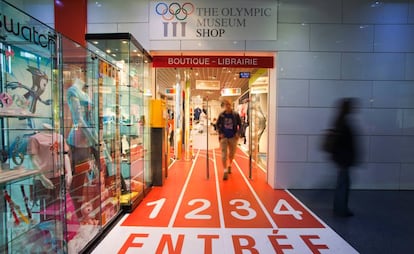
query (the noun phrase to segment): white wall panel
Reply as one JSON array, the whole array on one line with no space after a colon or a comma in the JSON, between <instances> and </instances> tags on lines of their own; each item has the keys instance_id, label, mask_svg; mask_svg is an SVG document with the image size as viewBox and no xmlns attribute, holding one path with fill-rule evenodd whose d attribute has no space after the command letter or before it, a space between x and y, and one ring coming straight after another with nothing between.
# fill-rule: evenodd
<instances>
[{"instance_id":1,"label":"white wall panel","mask_svg":"<svg viewBox=\"0 0 414 254\"><path fill-rule=\"evenodd\" d=\"M370 102L372 86L372 81L355 81L333 80L310 80L310 91L309 96L310 106L317 107L330 107L334 106L338 99L345 97L354 97L360 99L360 107L368 107Z\"/></svg>"},{"instance_id":2,"label":"white wall panel","mask_svg":"<svg viewBox=\"0 0 414 254\"><path fill-rule=\"evenodd\" d=\"M277 48L277 41L270 40L266 41L255 41L247 40L249 41L245 41L245 50L248 51L275 51Z\"/></svg>"},{"instance_id":3,"label":"white wall panel","mask_svg":"<svg viewBox=\"0 0 414 254\"><path fill-rule=\"evenodd\" d=\"M279 80L278 85L278 106L283 106L296 107L300 106L304 107L309 105L309 80Z\"/></svg>"},{"instance_id":4,"label":"white wall panel","mask_svg":"<svg viewBox=\"0 0 414 254\"><path fill-rule=\"evenodd\" d=\"M338 23L341 21L341 0L331 0L327 1L323 0L279 0L279 22L282 23Z\"/></svg>"},{"instance_id":5,"label":"white wall panel","mask_svg":"<svg viewBox=\"0 0 414 254\"><path fill-rule=\"evenodd\" d=\"M293 188L302 189L325 188L334 188L336 181L336 170L335 166L329 163L304 163L286 162L281 162L276 164L281 173L277 175L276 179L277 183L277 188Z\"/></svg>"},{"instance_id":6,"label":"white wall panel","mask_svg":"<svg viewBox=\"0 0 414 254\"><path fill-rule=\"evenodd\" d=\"M216 51L221 50L236 51L243 51L245 47L245 41L233 41L213 40L185 40L181 41L181 50L207 50Z\"/></svg>"},{"instance_id":7,"label":"white wall panel","mask_svg":"<svg viewBox=\"0 0 414 254\"><path fill-rule=\"evenodd\" d=\"M410 54L405 54L406 59L405 68L405 79L408 80L414 80L414 54L412 53L408 53Z\"/></svg>"},{"instance_id":8,"label":"white wall panel","mask_svg":"<svg viewBox=\"0 0 414 254\"><path fill-rule=\"evenodd\" d=\"M120 1L106 0L101 0L99 1L88 1L87 11L88 23L106 23L137 22L149 22L148 10L149 10L149 1L124 0Z\"/></svg>"},{"instance_id":9,"label":"white wall panel","mask_svg":"<svg viewBox=\"0 0 414 254\"><path fill-rule=\"evenodd\" d=\"M414 163L414 136L405 136L402 141L401 144L401 162L406 163Z\"/></svg>"},{"instance_id":10,"label":"white wall panel","mask_svg":"<svg viewBox=\"0 0 414 254\"><path fill-rule=\"evenodd\" d=\"M287 24L279 23L277 31L278 31L277 40L275 45L275 49L280 50L288 50L305 51L309 51L309 37L310 25L306 24Z\"/></svg>"},{"instance_id":11,"label":"white wall panel","mask_svg":"<svg viewBox=\"0 0 414 254\"><path fill-rule=\"evenodd\" d=\"M403 109L391 109L385 108L383 109L373 109L365 110L363 114L365 118L364 119L366 122L366 129L364 129L366 135L402 135L403 119Z\"/></svg>"},{"instance_id":12,"label":"white wall panel","mask_svg":"<svg viewBox=\"0 0 414 254\"><path fill-rule=\"evenodd\" d=\"M320 134L322 130L328 126L329 120L328 118L330 114L331 109L321 108L278 108L278 124L277 128L280 135L287 134Z\"/></svg>"},{"instance_id":13,"label":"white wall panel","mask_svg":"<svg viewBox=\"0 0 414 254\"><path fill-rule=\"evenodd\" d=\"M375 39L374 48L376 52L414 52L414 25L376 25L375 28Z\"/></svg>"},{"instance_id":14,"label":"white wall panel","mask_svg":"<svg viewBox=\"0 0 414 254\"><path fill-rule=\"evenodd\" d=\"M180 41L156 41L152 40L151 42L150 40L150 50L177 50L177 51L181 50L181 45Z\"/></svg>"},{"instance_id":15,"label":"white wall panel","mask_svg":"<svg viewBox=\"0 0 414 254\"><path fill-rule=\"evenodd\" d=\"M399 189L400 171L400 164L389 163L385 164L377 164L367 164L364 168L360 169L355 169L351 171L351 182L352 188L359 189L384 189L386 190Z\"/></svg>"},{"instance_id":16,"label":"white wall panel","mask_svg":"<svg viewBox=\"0 0 414 254\"><path fill-rule=\"evenodd\" d=\"M320 149L321 143L322 143L323 135L311 135L309 136L308 137L308 149L307 153L308 153L307 157L309 162L322 162L329 161L329 154L326 153Z\"/></svg>"},{"instance_id":17,"label":"white wall panel","mask_svg":"<svg viewBox=\"0 0 414 254\"><path fill-rule=\"evenodd\" d=\"M409 190L414 190L414 163L410 163L406 164L402 164L401 166L400 181L400 189Z\"/></svg>"},{"instance_id":18,"label":"white wall panel","mask_svg":"<svg viewBox=\"0 0 414 254\"><path fill-rule=\"evenodd\" d=\"M278 61L279 65L278 74L279 78L308 79L340 79L340 53L312 52L280 52L278 55Z\"/></svg>"},{"instance_id":19,"label":"white wall panel","mask_svg":"<svg viewBox=\"0 0 414 254\"><path fill-rule=\"evenodd\" d=\"M307 137L304 135L279 135L278 140L279 144L279 148L277 153L277 157L278 161L302 161L302 162L307 160Z\"/></svg>"},{"instance_id":20,"label":"white wall panel","mask_svg":"<svg viewBox=\"0 0 414 254\"><path fill-rule=\"evenodd\" d=\"M373 40L374 36L373 30L374 30L373 26L369 25L352 25L330 24L317 24L311 25L310 48L314 51L354 51L358 52L363 51L372 51Z\"/></svg>"},{"instance_id":21,"label":"white wall panel","mask_svg":"<svg viewBox=\"0 0 414 254\"><path fill-rule=\"evenodd\" d=\"M405 137L397 136L372 136L370 139L370 151L369 158L371 162L380 163L399 163L401 160L402 146L402 142Z\"/></svg>"},{"instance_id":22,"label":"white wall panel","mask_svg":"<svg viewBox=\"0 0 414 254\"><path fill-rule=\"evenodd\" d=\"M367 164L365 164L369 162L369 156L370 140L368 136L358 136L358 147L359 151L358 158L358 162L355 168L365 168ZM360 130L359 133L362 134L366 134Z\"/></svg>"},{"instance_id":23,"label":"white wall panel","mask_svg":"<svg viewBox=\"0 0 414 254\"><path fill-rule=\"evenodd\" d=\"M414 0L409 0L409 10L408 23L413 24L414 24Z\"/></svg>"},{"instance_id":24,"label":"white wall panel","mask_svg":"<svg viewBox=\"0 0 414 254\"><path fill-rule=\"evenodd\" d=\"M373 92L373 101L372 106L382 108L414 108L414 81L374 81Z\"/></svg>"},{"instance_id":25,"label":"white wall panel","mask_svg":"<svg viewBox=\"0 0 414 254\"><path fill-rule=\"evenodd\" d=\"M114 33L118 32L117 29L117 24L103 24L97 23L95 24L89 24L87 28L87 33Z\"/></svg>"},{"instance_id":26,"label":"white wall panel","mask_svg":"<svg viewBox=\"0 0 414 254\"><path fill-rule=\"evenodd\" d=\"M408 14L408 1L404 0L405 1L383 0L384 1L361 0L343 0L343 22L346 23L376 24L399 24L407 22Z\"/></svg>"},{"instance_id":27,"label":"white wall panel","mask_svg":"<svg viewBox=\"0 0 414 254\"><path fill-rule=\"evenodd\" d=\"M404 109L403 122L403 134L408 135L414 135L414 109Z\"/></svg>"},{"instance_id":28,"label":"white wall panel","mask_svg":"<svg viewBox=\"0 0 414 254\"><path fill-rule=\"evenodd\" d=\"M344 53L342 57L342 62L341 66L343 79L360 80L403 80L405 77L405 58L404 54L400 53Z\"/></svg>"}]
</instances>

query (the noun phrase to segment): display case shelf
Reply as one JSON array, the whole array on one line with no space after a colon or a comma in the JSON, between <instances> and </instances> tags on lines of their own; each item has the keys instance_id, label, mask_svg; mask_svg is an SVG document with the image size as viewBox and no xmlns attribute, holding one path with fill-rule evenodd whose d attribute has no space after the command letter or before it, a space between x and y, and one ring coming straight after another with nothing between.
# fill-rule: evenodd
<instances>
[{"instance_id":1,"label":"display case shelf","mask_svg":"<svg viewBox=\"0 0 414 254\"><path fill-rule=\"evenodd\" d=\"M3 184L7 183L11 184L15 181L20 180L34 176L35 176L41 172L38 168L38 170L29 169L21 168L20 169L4 170L0 170L0 185L5 185Z\"/></svg>"}]
</instances>

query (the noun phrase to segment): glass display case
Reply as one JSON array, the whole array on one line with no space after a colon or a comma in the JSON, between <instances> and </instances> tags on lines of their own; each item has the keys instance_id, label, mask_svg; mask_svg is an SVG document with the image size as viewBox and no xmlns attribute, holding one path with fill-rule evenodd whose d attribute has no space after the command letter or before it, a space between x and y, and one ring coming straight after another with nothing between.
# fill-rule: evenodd
<instances>
[{"instance_id":1,"label":"glass display case","mask_svg":"<svg viewBox=\"0 0 414 254\"><path fill-rule=\"evenodd\" d=\"M70 207L71 217L67 219L68 245L68 253L77 253L99 236L102 231L109 223L115 219L120 212L120 201L121 190L125 185L120 173L121 149L120 145L119 104L119 76L120 70L114 65L67 38L62 37L61 44L59 71L62 75L61 79L63 116L63 134L69 148L71 170L73 177L70 185L66 189L66 202Z\"/></svg>"},{"instance_id":2,"label":"glass display case","mask_svg":"<svg viewBox=\"0 0 414 254\"><path fill-rule=\"evenodd\" d=\"M0 143L0 188L3 199L0 203L0 253L78 253L86 251L122 213L120 204L121 192L126 190L126 184L121 176L120 99L120 68L78 44L56 32L51 28L5 2L0 1L2 20L0 28L0 124L1 128Z\"/></svg>"},{"instance_id":3,"label":"glass display case","mask_svg":"<svg viewBox=\"0 0 414 254\"><path fill-rule=\"evenodd\" d=\"M71 180L70 174L66 174L65 160L67 156L68 148L60 131L59 113L61 110L59 89L56 72L56 51L58 36L54 30L16 9L5 2L1 1L0 6L2 17L0 29L0 66L1 70L0 89L0 124L1 128L0 143L0 188L2 200L0 204L0 253L65 253L65 237L64 232L66 216L64 203L64 191L66 186ZM48 211L54 210L53 214Z\"/></svg>"},{"instance_id":4,"label":"glass display case","mask_svg":"<svg viewBox=\"0 0 414 254\"><path fill-rule=\"evenodd\" d=\"M125 184L121 198L121 205L125 210L130 211L135 208L151 185L150 149L148 120L149 112L149 101L151 97L150 90L150 66L151 58L131 34L127 33L117 33L113 34L87 34L86 39L88 43L88 48L115 64L120 70L119 103L119 121L121 141L121 176Z\"/></svg>"}]
</instances>

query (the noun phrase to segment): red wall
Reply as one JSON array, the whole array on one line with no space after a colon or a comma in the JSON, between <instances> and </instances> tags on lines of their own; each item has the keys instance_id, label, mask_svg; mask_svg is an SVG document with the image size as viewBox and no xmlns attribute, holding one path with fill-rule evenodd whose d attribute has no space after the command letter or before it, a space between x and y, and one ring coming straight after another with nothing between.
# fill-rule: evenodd
<instances>
[{"instance_id":1,"label":"red wall","mask_svg":"<svg viewBox=\"0 0 414 254\"><path fill-rule=\"evenodd\" d=\"M85 34L87 30L87 0L54 0L55 25L55 29L62 34L84 46L86 46L85 38Z\"/></svg>"}]
</instances>

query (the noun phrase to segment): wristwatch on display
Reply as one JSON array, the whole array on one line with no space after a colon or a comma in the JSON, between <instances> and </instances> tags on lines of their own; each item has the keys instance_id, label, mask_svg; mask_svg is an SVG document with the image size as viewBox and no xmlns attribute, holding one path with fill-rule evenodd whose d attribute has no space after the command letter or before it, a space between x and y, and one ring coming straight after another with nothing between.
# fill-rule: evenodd
<instances>
[{"instance_id":1,"label":"wristwatch on display","mask_svg":"<svg viewBox=\"0 0 414 254\"><path fill-rule=\"evenodd\" d=\"M23 163L24 159L24 155L23 153L19 151L21 140L22 139L18 136L17 136L15 141L15 145L13 150L12 153L12 161L17 165L21 165Z\"/></svg>"}]
</instances>

